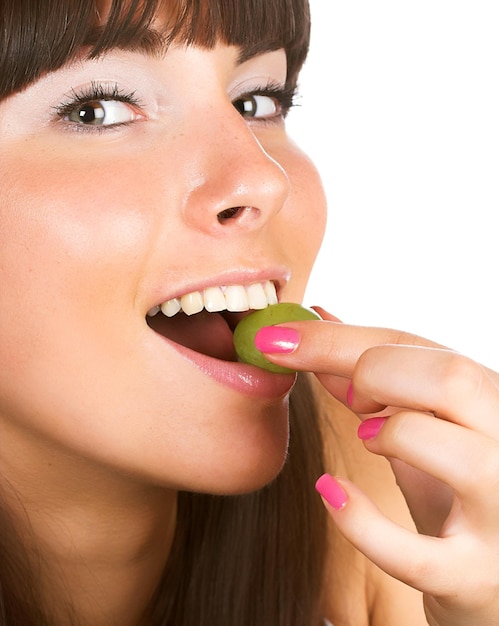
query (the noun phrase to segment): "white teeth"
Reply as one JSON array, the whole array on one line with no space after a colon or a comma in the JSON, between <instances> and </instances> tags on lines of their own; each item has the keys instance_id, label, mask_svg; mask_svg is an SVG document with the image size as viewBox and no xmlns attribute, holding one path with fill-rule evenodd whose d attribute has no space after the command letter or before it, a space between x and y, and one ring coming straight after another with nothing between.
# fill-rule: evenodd
<instances>
[{"instance_id":1,"label":"white teeth","mask_svg":"<svg viewBox=\"0 0 499 626\"><path fill-rule=\"evenodd\" d=\"M246 286L240 285L218 286L210 287L201 292L197 291L186 294L179 298L174 298L151 308L147 316L156 315L160 310L166 317L172 317L182 310L186 315L192 315L205 309L210 312L227 310L231 312L240 312L252 309L264 309L270 304L274 304L278 302L275 285L272 281L265 281L260 283L254 283Z\"/></svg>"},{"instance_id":2,"label":"white teeth","mask_svg":"<svg viewBox=\"0 0 499 626\"><path fill-rule=\"evenodd\" d=\"M246 291L247 295L249 308L254 309L262 309L266 308L269 303L267 297L264 287L261 283L255 283L246 287ZM273 286L273 292L275 295L275 288L272 283L268 282Z\"/></svg>"},{"instance_id":3,"label":"white teeth","mask_svg":"<svg viewBox=\"0 0 499 626\"><path fill-rule=\"evenodd\" d=\"M181 306L180 302L176 297L163 303L160 307L163 314L168 317L172 317L181 310Z\"/></svg>"},{"instance_id":4,"label":"white teeth","mask_svg":"<svg viewBox=\"0 0 499 626\"><path fill-rule=\"evenodd\" d=\"M226 287L225 293L224 293L227 305L227 310L231 312L240 312L245 311L249 309L248 297L244 286L240 285L231 285Z\"/></svg>"},{"instance_id":5,"label":"white teeth","mask_svg":"<svg viewBox=\"0 0 499 626\"><path fill-rule=\"evenodd\" d=\"M201 311L204 307L204 302L202 294L197 291L185 295L181 297L180 302L181 307L184 312L188 315L192 315Z\"/></svg>"},{"instance_id":6,"label":"white teeth","mask_svg":"<svg viewBox=\"0 0 499 626\"><path fill-rule=\"evenodd\" d=\"M220 287L211 287L206 289L203 293L204 299L204 306L208 312L214 312L221 311L226 309L226 300L223 291Z\"/></svg>"},{"instance_id":7,"label":"white teeth","mask_svg":"<svg viewBox=\"0 0 499 626\"><path fill-rule=\"evenodd\" d=\"M263 285L264 291L269 305L278 303L278 300L276 291L274 283L271 281L266 281Z\"/></svg>"}]
</instances>

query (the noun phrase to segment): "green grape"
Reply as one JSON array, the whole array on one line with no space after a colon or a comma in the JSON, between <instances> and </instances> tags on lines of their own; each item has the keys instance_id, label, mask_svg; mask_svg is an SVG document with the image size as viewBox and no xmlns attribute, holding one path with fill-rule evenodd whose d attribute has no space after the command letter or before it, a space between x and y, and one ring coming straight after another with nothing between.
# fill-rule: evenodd
<instances>
[{"instance_id":1,"label":"green grape","mask_svg":"<svg viewBox=\"0 0 499 626\"><path fill-rule=\"evenodd\" d=\"M236 352L240 360L246 363L252 364L275 373L289 373L294 371L270 362L264 356L254 345L255 336L260 328L292 321L311 320L321 320L320 316L312 310L295 303L279 303L274 305L270 305L264 309L254 311L242 319L235 328L233 340Z\"/></svg>"}]
</instances>

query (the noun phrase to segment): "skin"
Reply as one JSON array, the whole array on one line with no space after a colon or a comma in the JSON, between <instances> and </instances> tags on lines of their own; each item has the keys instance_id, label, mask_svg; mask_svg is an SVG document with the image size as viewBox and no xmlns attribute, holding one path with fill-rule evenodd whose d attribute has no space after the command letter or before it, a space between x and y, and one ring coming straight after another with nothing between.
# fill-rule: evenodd
<instances>
[{"instance_id":1,"label":"skin","mask_svg":"<svg viewBox=\"0 0 499 626\"><path fill-rule=\"evenodd\" d=\"M130 52L112 52L98 61L77 63L40 79L26 90L0 103L0 181L3 191L0 203L0 369L10 372L0 380L0 462L4 483L10 482L28 512L35 533L40 539L51 584L63 577L77 609L91 624L136 624L167 556L172 533L165 538L165 526L174 529L176 493L180 488L231 494L259 488L273 478L283 464L287 443L287 397L257 400L215 382L169 347L145 322L147 310L170 293L191 291L190 285L235 270L245 272L282 267L291 279L282 287L282 300L300 301L324 231L325 203L318 175L306 156L288 139L282 120L244 119L231 103L235 98L270 81L283 84L287 70L284 51L274 51L237 64L238 50L221 45L210 51L193 48L172 48L161 58ZM101 133L79 132L55 117L54 107L67 100L71 90L96 80L117 82L121 91L134 90L141 103L132 109L136 121ZM252 207L241 216L220 225L216 214L235 205Z\"/></svg>"},{"instance_id":2,"label":"skin","mask_svg":"<svg viewBox=\"0 0 499 626\"><path fill-rule=\"evenodd\" d=\"M283 52L273 52L237 65L237 51L220 45L212 51L174 48L160 58L125 52L64 68L0 104L0 285L0 368L10 374L0 379L0 462L4 492L29 548L25 509L42 554L48 587L42 590L47 604L67 592L84 624L137 624L169 552L178 488L233 493L259 488L278 472L285 454L287 433L286 399L256 400L214 382L164 344L145 324L146 311L161 300L167 288L182 294L193 283L233 270L253 271L257 258L262 267L284 267L290 274L280 300L300 301L323 233L325 205L320 182L310 162L287 137L283 124L243 119L231 101L267 79L282 83L286 71ZM338 626L348 625L353 605L358 626L389 626L419 626L426 621L413 603L420 599L391 575L423 591L429 623L433 626L497 624L497 492L498 377L461 356L419 338L387 330L351 328L321 310L324 321L294 323L302 338L294 354L266 356L278 364L315 372L328 398L347 403L347 384L353 383L352 409L362 419L381 410L390 417L379 433L339 467L347 500L342 510L329 509L337 527L358 550L342 542L330 578L338 571L348 577L347 594L325 590L325 613ZM74 88L94 80L110 80L140 96L134 123L101 134L75 132L54 117L54 110ZM337 428L339 442L346 446L355 436L351 411L343 411ZM409 530L410 523L384 457L389 457L421 535ZM221 210L242 205L252 207L239 218L220 225L216 216ZM340 443L325 439L329 454ZM382 569L370 566L363 553Z\"/></svg>"},{"instance_id":3,"label":"skin","mask_svg":"<svg viewBox=\"0 0 499 626\"><path fill-rule=\"evenodd\" d=\"M338 509L326 503L334 522L347 539L384 571L423 592L427 622L432 626L466 626L497 623L499 618L498 585L499 576L497 519L498 509L497 486L499 449L499 429L497 423L499 408L499 375L461 355L419 337L391 330L353 327L343 324L323 310L317 309L325 321L285 324L300 333L301 338L293 354L265 355L271 360L284 366L313 371L326 390L365 420L381 412L387 418L378 432L363 442L367 451L391 459L392 468L411 510L419 534L397 524L398 513L388 517L373 504L377 492L359 488L366 475L353 482L344 477L338 479L346 497L343 507Z\"/></svg>"}]
</instances>

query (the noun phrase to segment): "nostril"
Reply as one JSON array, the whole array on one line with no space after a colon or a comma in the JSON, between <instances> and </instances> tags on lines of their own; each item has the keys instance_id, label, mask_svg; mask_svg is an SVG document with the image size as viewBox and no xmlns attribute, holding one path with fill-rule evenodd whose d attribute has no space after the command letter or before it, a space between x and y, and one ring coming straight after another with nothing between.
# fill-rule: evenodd
<instances>
[{"instance_id":1,"label":"nostril","mask_svg":"<svg viewBox=\"0 0 499 626\"><path fill-rule=\"evenodd\" d=\"M237 207L232 207L224 210L218 213L217 216L218 221L222 224L228 220L235 218L242 214L246 209L246 207L239 206Z\"/></svg>"}]
</instances>

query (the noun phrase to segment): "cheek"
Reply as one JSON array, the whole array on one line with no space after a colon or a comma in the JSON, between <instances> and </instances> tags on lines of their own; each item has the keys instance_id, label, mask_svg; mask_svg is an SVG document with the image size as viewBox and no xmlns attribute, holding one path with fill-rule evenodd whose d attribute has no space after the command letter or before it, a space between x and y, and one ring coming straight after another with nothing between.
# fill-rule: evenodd
<instances>
[{"instance_id":1,"label":"cheek","mask_svg":"<svg viewBox=\"0 0 499 626\"><path fill-rule=\"evenodd\" d=\"M31 158L10 153L9 160L0 158L0 183L4 191L0 198L0 370L10 374L0 379L0 413L13 417L14 424L26 425L80 453L129 469L141 468L155 476L177 476L192 471L197 485L214 465L224 473L204 480L209 490L227 474L227 468L235 469L233 479L225 484L227 491L260 487L277 472L285 455L287 436L285 407L252 402L206 383L205 376L170 354L173 365L168 362L133 307L145 275L164 220L162 195L166 186L144 188L151 175L143 164L120 158L119 167L89 160L87 168L63 158L64 168L34 152ZM295 248L305 242L298 265L305 275L313 262L320 237L317 219L310 221L306 213L308 201L318 212L317 188L312 194L302 158L298 152L288 163L293 187L288 214L278 229L286 228ZM203 392L185 394L185 380ZM193 441L205 454L191 452ZM282 241L282 233L275 233L274 242ZM230 422L220 419L229 414Z\"/></svg>"},{"instance_id":2,"label":"cheek","mask_svg":"<svg viewBox=\"0 0 499 626\"><path fill-rule=\"evenodd\" d=\"M327 214L325 194L318 172L309 158L295 146L286 159L285 169L289 178L291 190L287 206L281 212L279 221L284 237L286 254L293 269L293 276L295 280L300 282L300 287L304 290L324 236Z\"/></svg>"},{"instance_id":3,"label":"cheek","mask_svg":"<svg viewBox=\"0 0 499 626\"><path fill-rule=\"evenodd\" d=\"M107 171L105 179L90 163L88 170L81 167L72 171L71 167L40 167L41 158L37 157L10 171L4 168L0 179L3 189L7 189L0 201L0 256L2 263L0 270L19 284L23 291L35 287L41 297L54 278L60 292L67 288L82 288L87 274L95 286L105 287L106 280L112 280L107 270L122 267L122 273L128 273L141 250L146 249L144 216L137 211L138 203L134 201L134 190L132 173ZM126 192L122 183L127 179Z\"/></svg>"},{"instance_id":4,"label":"cheek","mask_svg":"<svg viewBox=\"0 0 499 626\"><path fill-rule=\"evenodd\" d=\"M117 316L124 302L132 303L138 279L140 256L148 247L144 217L135 210L133 181L126 188L126 194L115 182L124 178L109 170L109 183L103 184L95 167L57 167L56 161L49 166L39 165L51 161L37 156L30 159L18 155L9 162L1 163L0 183L5 191L0 198L0 282L2 289L0 304L0 357L2 364L9 363L9 371L20 373L39 357L44 362L59 349L66 356L71 349L78 350L78 342L86 331L93 330L102 342L109 321Z\"/></svg>"}]
</instances>

